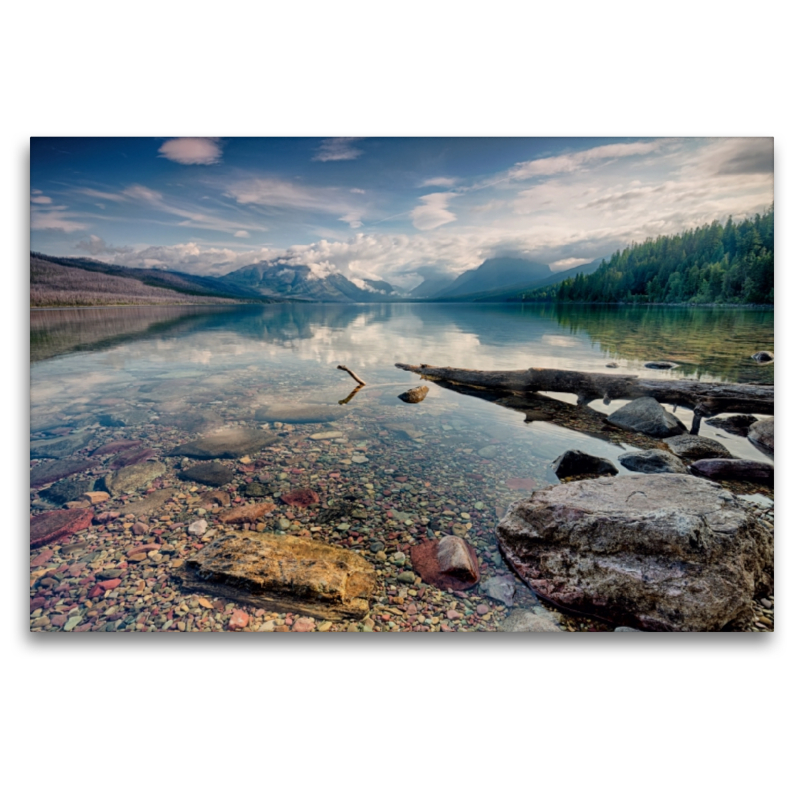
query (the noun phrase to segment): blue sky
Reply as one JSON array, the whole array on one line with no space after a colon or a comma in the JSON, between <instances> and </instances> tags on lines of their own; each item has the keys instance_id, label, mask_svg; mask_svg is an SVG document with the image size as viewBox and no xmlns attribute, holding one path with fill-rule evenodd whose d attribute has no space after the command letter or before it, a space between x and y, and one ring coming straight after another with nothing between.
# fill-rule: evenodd
<instances>
[{"instance_id":1,"label":"blue sky","mask_svg":"<svg viewBox=\"0 0 800 800\"><path fill-rule=\"evenodd\" d=\"M610 253L625 243L680 230L730 215L740 217L765 209L773 199L773 151L771 139L413 138L35 138L31 140L31 249L55 255L86 256L135 267L165 267L201 274L222 274L254 262L278 258L356 277L384 278L409 289L431 270L456 274L494 255L516 253L563 269Z\"/></svg>"}]
</instances>

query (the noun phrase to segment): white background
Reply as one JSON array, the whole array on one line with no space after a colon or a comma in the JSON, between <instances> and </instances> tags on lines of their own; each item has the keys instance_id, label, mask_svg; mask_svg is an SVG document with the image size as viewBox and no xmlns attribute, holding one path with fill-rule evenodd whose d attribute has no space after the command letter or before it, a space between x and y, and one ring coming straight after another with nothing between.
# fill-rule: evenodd
<instances>
[{"instance_id":1,"label":"white background","mask_svg":"<svg viewBox=\"0 0 800 800\"><path fill-rule=\"evenodd\" d=\"M2 426L2 715L5 795L12 798L271 796L419 797L784 798L797 791L789 763L797 748L797 538L791 447L796 441L790 399L796 373L796 251L798 155L796 26L784 4L764 2L581 3L309 2L291 4L180 2L42 2L5 6L2 49L3 340L6 414ZM776 137L777 299L780 443L777 527L777 633L772 635L574 636L45 636L28 634L26 586L28 375L28 138L33 135L755 135Z\"/></svg>"}]
</instances>

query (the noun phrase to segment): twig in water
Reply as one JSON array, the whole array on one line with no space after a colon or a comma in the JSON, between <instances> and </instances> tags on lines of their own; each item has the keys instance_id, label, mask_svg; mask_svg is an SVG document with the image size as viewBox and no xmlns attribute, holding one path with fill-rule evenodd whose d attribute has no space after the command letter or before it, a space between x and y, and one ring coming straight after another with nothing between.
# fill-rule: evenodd
<instances>
[{"instance_id":1,"label":"twig in water","mask_svg":"<svg viewBox=\"0 0 800 800\"><path fill-rule=\"evenodd\" d=\"M356 382L362 386L366 386L366 382L360 378L350 369L343 365L339 365L336 369L342 370L348 373Z\"/></svg>"},{"instance_id":2,"label":"twig in water","mask_svg":"<svg viewBox=\"0 0 800 800\"><path fill-rule=\"evenodd\" d=\"M359 385L359 386L355 387L347 397L343 399L338 401L339 405L347 404L363 387Z\"/></svg>"}]
</instances>

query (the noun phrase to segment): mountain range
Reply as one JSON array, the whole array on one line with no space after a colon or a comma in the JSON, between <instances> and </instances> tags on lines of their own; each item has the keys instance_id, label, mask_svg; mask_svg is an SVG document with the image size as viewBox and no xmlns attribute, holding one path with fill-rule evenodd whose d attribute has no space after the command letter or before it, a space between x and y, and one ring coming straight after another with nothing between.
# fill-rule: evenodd
<instances>
[{"instance_id":1,"label":"mountain range","mask_svg":"<svg viewBox=\"0 0 800 800\"><path fill-rule=\"evenodd\" d=\"M410 292L403 292L384 280L350 279L339 273L305 265L296 265L280 259L248 265L221 277L200 276L167 269L142 269L118 266L88 258L54 257L31 252L31 306L177 303L232 302L322 302L345 303L383 302L414 300L444 302L501 301L514 298L522 292L554 284L581 273L591 274L600 264L601 259L561 272L552 272L548 265L516 257L499 257L486 260L479 267L462 273L455 278L423 268L428 277Z\"/></svg>"}]
</instances>

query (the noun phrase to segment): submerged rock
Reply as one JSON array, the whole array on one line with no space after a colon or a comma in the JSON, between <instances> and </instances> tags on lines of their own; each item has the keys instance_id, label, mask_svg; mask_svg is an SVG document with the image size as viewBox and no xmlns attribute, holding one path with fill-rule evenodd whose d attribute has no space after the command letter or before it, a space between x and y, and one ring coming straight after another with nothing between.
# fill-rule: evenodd
<instances>
[{"instance_id":1,"label":"submerged rock","mask_svg":"<svg viewBox=\"0 0 800 800\"><path fill-rule=\"evenodd\" d=\"M267 534L222 535L186 561L186 568L178 577L185 591L209 593L272 611L289 612L328 620L361 619L369 613L369 601L375 591L377 576L371 565L362 557L343 548L325 544L305 538Z\"/></svg>"},{"instance_id":2,"label":"submerged rock","mask_svg":"<svg viewBox=\"0 0 800 800\"><path fill-rule=\"evenodd\" d=\"M313 505L319 504L320 500L319 495L314 490L307 488L299 488L282 495L280 500L289 505L304 508Z\"/></svg>"},{"instance_id":3,"label":"submerged rock","mask_svg":"<svg viewBox=\"0 0 800 800\"><path fill-rule=\"evenodd\" d=\"M552 467L558 479L579 475L617 475L618 469L607 459L591 455L578 450L568 450L552 463Z\"/></svg>"},{"instance_id":4,"label":"submerged rock","mask_svg":"<svg viewBox=\"0 0 800 800\"><path fill-rule=\"evenodd\" d=\"M263 503L240 505L219 513L219 519L221 523L231 525L250 523L255 522L266 514L275 509L275 504L271 502L263 502Z\"/></svg>"},{"instance_id":5,"label":"submerged rock","mask_svg":"<svg viewBox=\"0 0 800 800\"><path fill-rule=\"evenodd\" d=\"M187 456L199 459L235 458L256 453L265 447L278 441L279 437L257 428L238 427L226 430L182 444L170 451L167 455L172 456Z\"/></svg>"},{"instance_id":6,"label":"submerged rock","mask_svg":"<svg viewBox=\"0 0 800 800\"><path fill-rule=\"evenodd\" d=\"M630 471L642 473L667 473L686 474L688 469L678 457L671 453L660 449L653 449L641 451L631 452L619 457L619 462Z\"/></svg>"},{"instance_id":7,"label":"submerged rock","mask_svg":"<svg viewBox=\"0 0 800 800\"><path fill-rule=\"evenodd\" d=\"M551 615L542 608L538 606L536 610L524 609L516 609L510 612L500 627L503 632L516 633L541 633L562 632Z\"/></svg>"},{"instance_id":8,"label":"submerged rock","mask_svg":"<svg viewBox=\"0 0 800 800\"><path fill-rule=\"evenodd\" d=\"M613 623L648 630L718 631L733 622L749 620L752 597L770 592L773 585L773 536L752 510L721 487L687 475L624 475L559 485L536 492L530 499L512 504L496 530L500 549L524 580L539 595L575 612L592 614Z\"/></svg>"},{"instance_id":9,"label":"submerged rock","mask_svg":"<svg viewBox=\"0 0 800 800\"><path fill-rule=\"evenodd\" d=\"M286 405L281 405L262 407L255 411L255 420L265 422L278 422L290 424L306 424L337 421L349 413L349 409L343 406L318 404L305 404L296 406Z\"/></svg>"},{"instance_id":10,"label":"submerged rock","mask_svg":"<svg viewBox=\"0 0 800 800\"><path fill-rule=\"evenodd\" d=\"M102 445L93 451L92 455L95 456L108 455L134 448L139 448L142 444L142 440L116 440Z\"/></svg>"},{"instance_id":11,"label":"submerged rock","mask_svg":"<svg viewBox=\"0 0 800 800\"><path fill-rule=\"evenodd\" d=\"M774 418L770 418L763 420L754 422L750 427L747 434L748 440L761 450L771 455L774 455Z\"/></svg>"},{"instance_id":12,"label":"submerged rock","mask_svg":"<svg viewBox=\"0 0 800 800\"><path fill-rule=\"evenodd\" d=\"M695 460L706 458L732 458L731 454L724 445L712 439L696 435L685 434L677 436L665 438L664 441L673 453L682 458Z\"/></svg>"},{"instance_id":13,"label":"submerged rock","mask_svg":"<svg viewBox=\"0 0 800 800\"><path fill-rule=\"evenodd\" d=\"M759 351L751 356L751 358L760 364L770 363L774 361L774 354L770 351Z\"/></svg>"},{"instance_id":14,"label":"submerged rock","mask_svg":"<svg viewBox=\"0 0 800 800\"><path fill-rule=\"evenodd\" d=\"M442 589L464 590L473 586L478 582L480 575L477 554L473 546L458 536L445 536L439 541L433 540L411 547L410 552L411 560L415 571L425 582Z\"/></svg>"},{"instance_id":15,"label":"submerged rock","mask_svg":"<svg viewBox=\"0 0 800 800\"><path fill-rule=\"evenodd\" d=\"M256 481L251 482L253 483L245 484L240 492L243 496L250 497L266 497L272 495L272 489L269 485Z\"/></svg>"},{"instance_id":16,"label":"submerged rock","mask_svg":"<svg viewBox=\"0 0 800 800\"><path fill-rule=\"evenodd\" d=\"M109 464L109 468L116 469L142 463L146 461L157 457L156 451L151 448L144 448L142 449L128 449L124 451Z\"/></svg>"},{"instance_id":17,"label":"submerged rock","mask_svg":"<svg viewBox=\"0 0 800 800\"><path fill-rule=\"evenodd\" d=\"M481 582L481 588L484 594L510 607L514 605L515 583L513 576L509 574L491 577Z\"/></svg>"},{"instance_id":18,"label":"submerged rock","mask_svg":"<svg viewBox=\"0 0 800 800\"><path fill-rule=\"evenodd\" d=\"M757 418L751 415L740 414L726 417L716 417L705 420L708 425L719 428L733 434L741 436L746 436L749 428L752 424L758 421Z\"/></svg>"},{"instance_id":19,"label":"submerged rock","mask_svg":"<svg viewBox=\"0 0 800 800\"><path fill-rule=\"evenodd\" d=\"M112 495L126 494L148 486L152 481L164 474L166 467L162 462L145 462L120 469L105 476L103 483L105 490Z\"/></svg>"},{"instance_id":20,"label":"submerged rock","mask_svg":"<svg viewBox=\"0 0 800 800\"><path fill-rule=\"evenodd\" d=\"M84 478L69 478L64 480L59 481L40 493L40 496L55 504L62 505L68 502L77 500L94 486L94 479Z\"/></svg>"},{"instance_id":21,"label":"submerged rock","mask_svg":"<svg viewBox=\"0 0 800 800\"><path fill-rule=\"evenodd\" d=\"M412 404L422 402L428 394L429 390L428 386L419 386L408 390L399 395L398 398L404 402Z\"/></svg>"},{"instance_id":22,"label":"submerged rock","mask_svg":"<svg viewBox=\"0 0 800 800\"><path fill-rule=\"evenodd\" d=\"M640 433L659 438L677 435L686 431L685 425L676 417L664 409L658 401L650 397L643 397L630 402L607 417L608 422L626 430Z\"/></svg>"},{"instance_id":23,"label":"submerged rock","mask_svg":"<svg viewBox=\"0 0 800 800\"><path fill-rule=\"evenodd\" d=\"M98 418L99 424L105 427L122 427L139 425L147 422L150 416L148 410L137 408L131 408L102 414Z\"/></svg>"},{"instance_id":24,"label":"submerged rock","mask_svg":"<svg viewBox=\"0 0 800 800\"><path fill-rule=\"evenodd\" d=\"M77 433L51 439L38 440L30 442L30 458L64 458L85 447L94 436L94 431L84 431Z\"/></svg>"},{"instance_id":25,"label":"submerged rock","mask_svg":"<svg viewBox=\"0 0 800 800\"><path fill-rule=\"evenodd\" d=\"M230 468L218 463L208 463L198 464L188 468L179 473L178 477L184 481L192 481L209 486L219 487L231 482L234 478L234 473Z\"/></svg>"},{"instance_id":26,"label":"submerged rock","mask_svg":"<svg viewBox=\"0 0 800 800\"><path fill-rule=\"evenodd\" d=\"M132 514L136 517L148 515L163 505L171 498L174 493L174 489L161 489L150 493L143 498L123 506L121 510L123 514Z\"/></svg>"},{"instance_id":27,"label":"submerged rock","mask_svg":"<svg viewBox=\"0 0 800 800\"><path fill-rule=\"evenodd\" d=\"M773 484L774 480L774 469L773 465L762 462L744 459L709 458L696 461L690 465L691 473L713 480L734 480Z\"/></svg>"},{"instance_id":28,"label":"submerged rock","mask_svg":"<svg viewBox=\"0 0 800 800\"><path fill-rule=\"evenodd\" d=\"M34 549L66 536L86 529L91 525L93 514L92 508L78 508L46 512L30 518L30 548Z\"/></svg>"},{"instance_id":29,"label":"submerged rock","mask_svg":"<svg viewBox=\"0 0 800 800\"><path fill-rule=\"evenodd\" d=\"M48 484L71 475L84 472L95 467L99 466L99 462L95 460L71 460L55 461L37 465L31 469L30 476L30 486L34 488Z\"/></svg>"},{"instance_id":30,"label":"submerged rock","mask_svg":"<svg viewBox=\"0 0 800 800\"><path fill-rule=\"evenodd\" d=\"M648 369L666 370L670 370L675 368L680 365L673 362L667 361L651 361L644 363L644 367Z\"/></svg>"}]
</instances>

